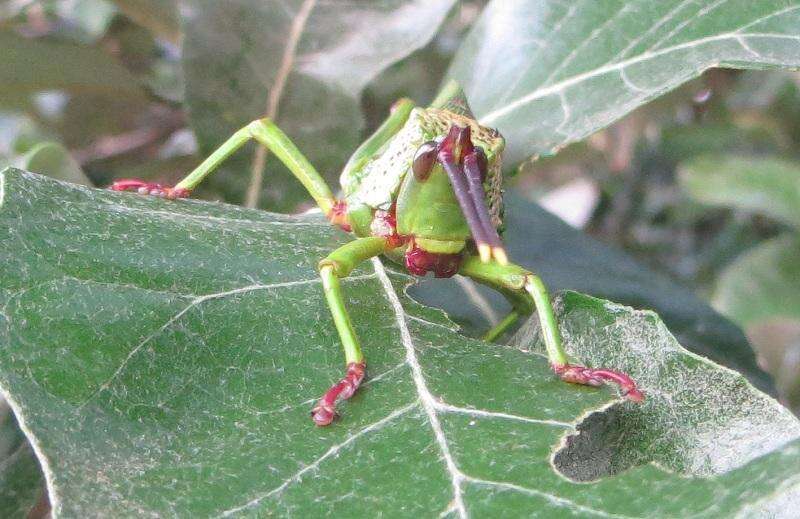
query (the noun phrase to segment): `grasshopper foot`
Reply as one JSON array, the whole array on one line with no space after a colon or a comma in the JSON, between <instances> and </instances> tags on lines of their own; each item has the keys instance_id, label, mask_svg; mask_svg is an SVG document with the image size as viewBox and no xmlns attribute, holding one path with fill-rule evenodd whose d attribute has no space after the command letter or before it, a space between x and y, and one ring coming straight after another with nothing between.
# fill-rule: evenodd
<instances>
[{"instance_id":1,"label":"grasshopper foot","mask_svg":"<svg viewBox=\"0 0 800 519\"><path fill-rule=\"evenodd\" d=\"M156 196L169 199L189 197L190 191L184 188L176 188L162 185L157 183L147 182L136 179L121 179L114 182L110 187L111 190L118 191L135 191L141 194Z\"/></svg>"},{"instance_id":2,"label":"grasshopper foot","mask_svg":"<svg viewBox=\"0 0 800 519\"><path fill-rule=\"evenodd\" d=\"M623 396L628 399L635 402L640 402L644 401L644 395L637 387L635 382L631 377L624 373L616 371L604 369L595 369L567 364L562 365L553 365L554 372L563 380L570 383L598 386L602 385L606 382L616 383L619 386Z\"/></svg>"},{"instance_id":3,"label":"grasshopper foot","mask_svg":"<svg viewBox=\"0 0 800 519\"><path fill-rule=\"evenodd\" d=\"M337 416L335 406L338 399L348 399L353 395L360 385L365 375L366 362L355 363L348 364L345 377L331 387L322 397L319 401L316 407L312 408L311 415L313 420L317 426L325 426L330 424Z\"/></svg>"}]
</instances>

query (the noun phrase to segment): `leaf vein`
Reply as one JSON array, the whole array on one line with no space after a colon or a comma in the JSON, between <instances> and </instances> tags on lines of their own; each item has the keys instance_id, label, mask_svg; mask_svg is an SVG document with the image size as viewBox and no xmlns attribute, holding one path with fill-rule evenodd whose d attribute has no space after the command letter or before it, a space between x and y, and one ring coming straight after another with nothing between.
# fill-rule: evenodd
<instances>
[{"instance_id":1,"label":"leaf vein","mask_svg":"<svg viewBox=\"0 0 800 519\"><path fill-rule=\"evenodd\" d=\"M636 92L643 93L647 95L653 92L650 90L640 87L634 83L628 76L625 70L621 69L619 72L619 74L624 83L631 91Z\"/></svg>"},{"instance_id":2,"label":"leaf vein","mask_svg":"<svg viewBox=\"0 0 800 519\"><path fill-rule=\"evenodd\" d=\"M555 22L549 31L549 35L553 37L559 32L568 19L572 17L579 9L581 5L580 1L575 1L564 11L564 15ZM539 63L538 60L530 60L515 80L505 88L506 94L501 98L501 102L507 101L510 96L523 80L533 67ZM544 46L540 46L539 53L543 52L549 45L547 42Z\"/></svg>"},{"instance_id":3,"label":"leaf vein","mask_svg":"<svg viewBox=\"0 0 800 519\"><path fill-rule=\"evenodd\" d=\"M415 352L415 347L405 317L405 312L397 294L382 264L378 258L373 258L372 262L376 273L383 287L387 297L394 311L397 324L406 353L406 361L411 368L413 381L440 450L444 458L446 468L450 476L453 489L453 502L460 517L467 518L467 512L463 500L461 483L464 476L458 468L450 451L448 443L437 414L435 400L428 388Z\"/></svg>"},{"instance_id":4,"label":"leaf vein","mask_svg":"<svg viewBox=\"0 0 800 519\"><path fill-rule=\"evenodd\" d=\"M263 415L268 415L288 411L295 408L311 404L317 401L319 397L313 397L298 403L284 405L280 407L264 410L252 410L251 414L258 416ZM374 377L367 378L367 380L360 386L363 388L374 384L390 375L399 369L407 366L406 362L402 362L386 370Z\"/></svg>"},{"instance_id":5,"label":"leaf vein","mask_svg":"<svg viewBox=\"0 0 800 519\"><path fill-rule=\"evenodd\" d=\"M455 406L441 402L435 402L435 408L439 411L447 413L464 414L477 417L494 418L504 419L551 426L563 427L573 429L573 424L549 419L540 419L523 416L500 412L495 412L481 409L469 408Z\"/></svg>"},{"instance_id":6,"label":"leaf vein","mask_svg":"<svg viewBox=\"0 0 800 519\"><path fill-rule=\"evenodd\" d=\"M464 474L464 479L468 482L476 485L489 486L518 492L544 498L548 501L557 506L569 508L583 513L603 517L617 519L639 519L634 516L630 516L614 514L582 505L561 497L549 493L507 482L489 480L472 477Z\"/></svg>"},{"instance_id":7,"label":"leaf vein","mask_svg":"<svg viewBox=\"0 0 800 519\"><path fill-rule=\"evenodd\" d=\"M430 321L423 318L412 315L406 315L410 319L426 325L433 326L445 329L452 332L459 332L459 328L456 326L451 327L444 324Z\"/></svg>"},{"instance_id":8,"label":"leaf vein","mask_svg":"<svg viewBox=\"0 0 800 519\"><path fill-rule=\"evenodd\" d=\"M632 65L644 62L674 52L693 48L708 43L735 39L739 37L750 37L784 39L800 41L800 35L795 35L775 33L724 33L679 44L655 51L644 53L623 61L605 65L571 77L546 87L541 87L515 100L484 115L481 119L482 124L490 125L499 118L521 107L541 98L560 93L568 88L593 78L624 69ZM800 9L799 5L794 9Z\"/></svg>"},{"instance_id":9,"label":"leaf vein","mask_svg":"<svg viewBox=\"0 0 800 519\"><path fill-rule=\"evenodd\" d=\"M674 28L648 48L645 52L650 52L658 49L660 45L670 40L674 36L679 33L688 25L695 22L709 13L729 0L718 0L718 1L699 10L692 16L680 23Z\"/></svg>"},{"instance_id":10,"label":"leaf vein","mask_svg":"<svg viewBox=\"0 0 800 519\"><path fill-rule=\"evenodd\" d=\"M756 51L750 47L744 38L740 36L736 38L736 40L742 48L754 57L757 58L762 58L762 56Z\"/></svg>"},{"instance_id":11,"label":"leaf vein","mask_svg":"<svg viewBox=\"0 0 800 519\"><path fill-rule=\"evenodd\" d=\"M603 23L592 31L577 45L571 51L553 70L542 82L543 85L548 85L559 73L572 62L579 53L582 48L592 41L620 16L629 12L629 4L623 3L620 9L618 10Z\"/></svg>"},{"instance_id":12,"label":"leaf vein","mask_svg":"<svg viewBox=\"0 0 800 519\"><path fill-rule=\"evenodd\" d=\"M342 442L331 447L323 454L282 482L282 484L242 505L221 512L217 517L228 517L243 510L255 507L265 499L281 492L291 484L300 480L304 474L317 468L323 461L334 456L343 449L365 434L381 429L400 416L408 412L417 406L420 403L416 401L408 405L393 412L381 419L363 428L350 436Z\"/></svg>"},{"instance_id":13,"label":"leaf vein","mask_svg":"<svg viewBox=\"0 0 800 519\"><path fill-rule=\"evenodd\" d=\"M119 366L109 378L83 402L75 410L80 410L100 393L108 388L113 381L119 376L133 357L148 343L177 321L193 308L207 301L253 291L306 285L320 282L319 278L304 280L276 283L267 285L255 284L226 291L199 296L165 322L162 326L142 340L137 346L132 349ZM348 277L349 280L371 279L375 274Z\"/></svg>"},{"instance_id":14,"label":"leaf vein","mask_svg":"<svg viewBox=\"0 0 800 519\"><path fill-rule=\"evenodd\" d=\"M681 10L688 4L693 2L695 0L685 0L679 4L668 12L647 30L629 42L627 46L620 51L619 56L623 58L627 55L629 51L641 42L645 38L657 30L669 21Z\"/></svg>"}]
</instances>

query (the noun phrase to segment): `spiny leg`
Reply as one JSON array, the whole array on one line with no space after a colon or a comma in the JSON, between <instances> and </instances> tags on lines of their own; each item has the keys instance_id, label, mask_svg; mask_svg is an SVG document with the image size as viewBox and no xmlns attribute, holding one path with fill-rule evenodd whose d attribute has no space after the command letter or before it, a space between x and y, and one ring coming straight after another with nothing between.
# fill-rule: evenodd
<instances>
[{"instance_id":1,"label":"spiny leg","mask_svg":"<svg viewBox=\"0 0 800 519\"><path fill-rule=\"evenodd\" d=\"M346 375L326 392L312 411L312 418L319 427L330 424L336 416L336 400L350 398L359 387L365 375L366 362L349 315L345 307L343 295L339 280L347 276L359 263L383 253L390 248L388 241L381 237L365 237L350 242L337 249L319 263L319 267L326 299L332 314L336 328L339 333L345 355Z\"/></svg>"},{"instance_id":2,"label":"spiny leg","mask_svg":"<svg viewBox=\"0 0 800 519\"><path fill-rule=\"evenodd\" d=\"M477 257L471 256L465 259L459 273L498 290L508 297L514 308L509 316L487 333L487 337L493 339L501 335L521 316L529 314L534 306L537 312L548 357L553 370L562 380L573 383L597 386L610 382L617 384L625 397L633 401L642 401L645 397L630 377L623 373L612 370L591 368L570 364L562 345L558 325L547 289L539 277L517 265L500 265L496 263L482 263Z\"/></svg>"},{"instance_id":3,"label":"spiny leg","mask_svg":"<svg viewBox=\"0 0 800 519\"><path fill-rule=\"evenodd\" d=\"M235 133L224 143L174 187L133 179L119 179L111 185L111 190L122 191L134 190L142 194L148 194L172 199L186 197L210 174L226 159L253 138L279 158L283 163L307 189L316 202L332 223L350 231L346 214L346 203L336 200L326 182L313 166L285 134L267 117L252 122ZM413 102L407 99L400 99L393 106L389 117L355 152L345 167L345 172L362 166L364 161L370 159L378 149L402 127L414 106Z\"/></svg>"},{"instance_id":4,"label":"spiny leg","mask_svg":"<svg viewBox=\"0 0 800 519\"><path fill-rule=\"evenodd\" d=\"M341 202L337 202L325 180L285 134L269 119L264 118L252 122L235 133L190 173L174 187L169 187L134 179L122 179L113 183L111 189L119 191L136 190L142 193L171 198L186 197L226 159L250 140L254 139L271 151L293 174L306 188L323 212L335 223L345 223Z\"/></svg>"}]
</instances>

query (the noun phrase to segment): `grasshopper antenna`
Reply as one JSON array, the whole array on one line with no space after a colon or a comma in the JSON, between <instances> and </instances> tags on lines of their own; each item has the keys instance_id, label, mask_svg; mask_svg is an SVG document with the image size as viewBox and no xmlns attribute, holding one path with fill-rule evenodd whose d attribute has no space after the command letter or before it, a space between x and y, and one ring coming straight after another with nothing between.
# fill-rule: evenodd
<instances>
[{"instance_id":1,"label":"grasshopper antenna","mask_svg":"<svg viewBox=\"0 0 800 519\"><path fill-rule=\"evenodd\" d=\"M440 147L438 158L449 177L458 201L474 239L481 262L488 263L493 256L500 265L508 265L508 257L498 233L492 223L486 203L486 195L483 184L487 169L486 157L481 148L474 147L470 138L471 132L469 127L452 126Z\"/></svg>"},{"instance_id":2,"label":"grasshopper antenna","mask_svg":"<svg viewBox=\"0 0 800 519\"><path fill-rule=\"evenodd\" d=\"M487 173L487 159L481 147L472 147L471 141L469 146L473 148L470 152L466 153L463 159L463 168L469 188L469 193L477 212L477 216L483 228L491 254L500 265L508 265L508 257L498 233L492 222L486 203L486 193L483 187L483 182Z\"/></svg>"},{"instance_id":3,"label":"grasshopper antenna","mask_svg":"<svg viewBox=\"0 0 800 519\"><path fill-rule=\"evenodd\" d=\"M450 179L457 200L466 220L483 262L488 262L489 256L484 261L484 255L491 250L488 240L475 208L461 164L457 162L455 154L460 152L457 146L462 129L454 125L440 145L437 158Z\"/></svg>"}]
</instances>

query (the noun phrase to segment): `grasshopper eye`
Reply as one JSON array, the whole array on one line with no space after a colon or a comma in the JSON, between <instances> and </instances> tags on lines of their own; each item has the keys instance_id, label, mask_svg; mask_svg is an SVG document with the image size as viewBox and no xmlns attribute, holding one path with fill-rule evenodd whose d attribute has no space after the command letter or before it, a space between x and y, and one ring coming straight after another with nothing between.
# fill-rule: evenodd
<instances>
[{"instance_id":1,"label":"grasshopper eye","mask_svg":"<svg viewBox=\"0 0 800 519\"><path fill-rule=\"evenodd\" d=\"M418 149L412 163L412 169L416 179L420 181L425 181L429 176L434 164L440 146L434 141L429 141L422 144Z\"/></svg>"}]
</instances>

